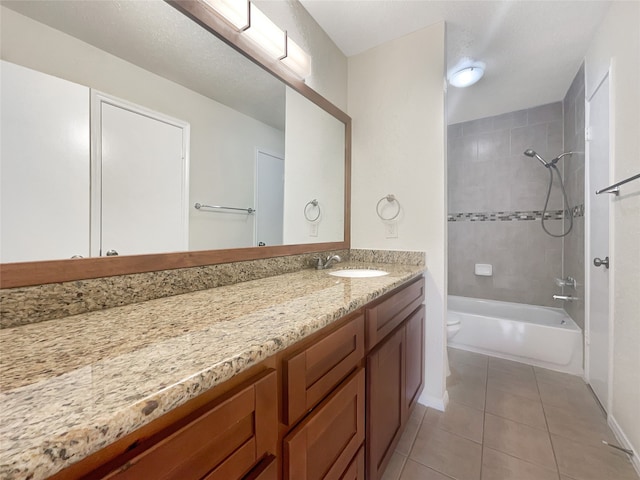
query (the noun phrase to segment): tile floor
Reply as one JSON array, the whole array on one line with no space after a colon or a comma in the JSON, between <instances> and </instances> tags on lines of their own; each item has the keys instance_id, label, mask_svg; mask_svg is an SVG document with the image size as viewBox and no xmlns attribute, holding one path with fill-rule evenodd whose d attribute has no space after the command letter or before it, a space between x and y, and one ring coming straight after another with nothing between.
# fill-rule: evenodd
<instances>
[{"instance_id":1,"label":"tile floor","mask_svg":"<svg viewBox=\"0 0 640 480\"><path fill-rule=\"evenodd\" d=\"M625 454L602 444L602 439L617 443L598 404L581 378L544 369L451 348L449 355L452 374L448 379L449 404L445 413L418 405L383 476L383 480L634 480L639 478Z\"/></svg>"}]
</instances>

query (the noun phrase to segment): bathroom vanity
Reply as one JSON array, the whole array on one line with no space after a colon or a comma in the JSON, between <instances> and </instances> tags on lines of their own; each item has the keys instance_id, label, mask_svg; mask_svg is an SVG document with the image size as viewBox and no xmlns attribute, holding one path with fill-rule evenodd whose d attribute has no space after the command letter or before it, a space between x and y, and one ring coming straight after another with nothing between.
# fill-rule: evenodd
<instances>
[{"instance_id":1,"label":"bathroom vanity","mask_svg":"<svg viewBox=\"0 0 640 480\"><path fill-rule=\"evenodd\" d=\"M3 438L11 438L0 452L0 478L162 478L253 479L380 478L420 392L424 376L424 267L388 264L365 266L387 270L389 275L373 278L336 278L323 271L307 270L29 325L0 331L0 347L5 361L2 374Z\"/></svg>"}]
</instances>

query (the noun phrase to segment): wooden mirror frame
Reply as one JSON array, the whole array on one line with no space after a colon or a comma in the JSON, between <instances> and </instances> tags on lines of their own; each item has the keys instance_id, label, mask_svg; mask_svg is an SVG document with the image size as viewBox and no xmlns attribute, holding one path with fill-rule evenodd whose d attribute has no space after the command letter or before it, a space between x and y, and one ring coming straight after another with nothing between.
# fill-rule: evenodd
<instances>
[{"instance_id":1,"label":"wooden mirror frame","mask_svg":"<svg viewBox=\"0 0 640 480\"><path fill-rule=\"evenodd\" d=\"M0 264L0 288L12 288L95 278L235 262L350 248L350 197L351 169L351 118L345 113L308 86L291 72L279 61L269 57L249 40L212 12L199 0L164 0L189 17L233 48L345 124L344 224L343 241L321 243L195 251L115 257L100 257Z\"/></svg>"}]
</instances>

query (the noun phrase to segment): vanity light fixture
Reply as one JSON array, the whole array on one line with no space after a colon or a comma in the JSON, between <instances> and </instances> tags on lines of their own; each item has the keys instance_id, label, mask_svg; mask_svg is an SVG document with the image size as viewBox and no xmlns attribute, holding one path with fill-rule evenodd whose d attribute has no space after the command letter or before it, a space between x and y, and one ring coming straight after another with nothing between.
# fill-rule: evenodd
<instances>
[{"instance_id":1,"label":"vanity light fixture","mask_svg":"<svg viewBox=\"0 0 640 480\"><path fill-rule=\"evenodd\" d=\"M466 65L456 70L449 75L449 84L455 87L462 88L467 87L474 84L480 80L484 74L485 64L482 62L474 62L474 63Z\"/></svg>"},{"instance_id":2,"label":"vanity light fixture","mask_svg":"<svg viewBox=\"0 0 640 480\"><path fill-rule=\"evenodd\" d=\"M235 28L240 31L246 30L249 26L250 23L249 18L249 0L202 0L203 3L228 22Z\"/></svg>"},{"instance_id":3,"label":"vanity light fixture","mask_svg":"<svg viewBox=\"0 0 640 480\"><path fill-rule=\"evenodd\" d=\"M295 73L295 74L304 79L310 75L311 71L311 57L297 44L289 37L287 35L286 44L286 55L281 59L282 63Z\"/></svg>"},{"instance_id":4,"label":"vanity light fixture","mask_svg":"<svg viewBox=\"0 0 640 480\"><path fill-rule=\"evenodd\" d=\"M255 5L250 3L249 6L249 26L244 32L251 40L268 52L269 55L278 59L282 59L286 54L286 43L287 37L285 32L283 31L274 23L260 10Z\"/></svg>"},{"instance_id":5,"label":"vanity light fixture","mask_svg":"<svg viewBox=\"0 0 640 480\"><path fill-rule=\"evenodd\" d=\"M245 35L267 52L270 56L279 60L295 74L303 79L309 76L311 72L311 57L296 43L258 8L248 0L200 0L204 5Z\"/></svg>"}]
</instances>

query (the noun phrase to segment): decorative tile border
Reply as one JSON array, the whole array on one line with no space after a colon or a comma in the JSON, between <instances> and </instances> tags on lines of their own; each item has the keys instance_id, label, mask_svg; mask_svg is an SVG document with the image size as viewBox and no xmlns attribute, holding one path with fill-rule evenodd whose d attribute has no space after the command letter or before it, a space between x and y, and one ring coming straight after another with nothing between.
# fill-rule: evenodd
<instances>
[{"instance_id":1,"label":"decorative tile border","mask_svg":"<svg viewBox=\"0 0 640 480\"><path fill-rule=\"evenodd\" d=\"M572 208L572 215L574 218L579 217L583 217L585 212L585 208L584 204L582 204Z\"/></svg>"},{"instance_id":2,"label":"decorative tile border","mask_svg":"<svg viewBox=\"0 0 640 480\"><path fill-rule=\"evenodd\" d=\"M488 212L470 212L452 213L448 214L448 222L460 222L469 221L473 222L514 221L520 221L541 220L543 216L543 211L537 210L532 211L510 211ZM562 220L564 217L564 210L552 210L545 213L544 218L552 220ZM572 208L572 217L584 217L584 204Z\"/></svg>"}]
</instances>

